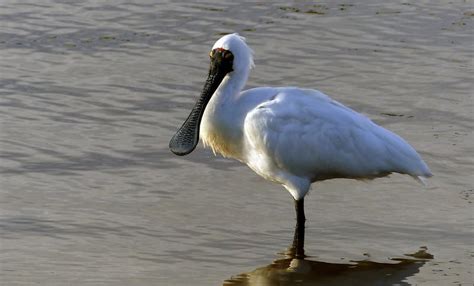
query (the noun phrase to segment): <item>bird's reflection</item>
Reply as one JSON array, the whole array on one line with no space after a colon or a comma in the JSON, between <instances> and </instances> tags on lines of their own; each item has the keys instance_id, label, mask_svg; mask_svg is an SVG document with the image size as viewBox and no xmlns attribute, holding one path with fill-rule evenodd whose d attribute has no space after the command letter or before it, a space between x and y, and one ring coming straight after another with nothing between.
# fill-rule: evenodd
<instances>
[{"instance_id":1,"label":"bird's reflection","mask_svg":"<svg viewBox=\"0 0 474 286\"><path fill-rule=\"evenodd\" d=\"M238 285L245 286L253 285L264 286L278 285L282 286L287 285L380 285L410 285L405 280L409 277L419 272L419 268L429 259L433 258L432 254L427 253L427 249L423 247L417 252L413 254L405 254L403 258L394 258L385 263L375 262L366 260L360 261L352 261L348 264L331 263L311 260L306 257L300 258L304 251L302 248L304 237L302 241L293 241L292 245L286 252L282 253L282 257L274 261L269 265L257 268L255 270L237 275L227 280L222 284L225 286L234 286ZM295 233L302 232L296 228ZM295 238L302 238L296 234Z\"/></svg>"}]
</instances>

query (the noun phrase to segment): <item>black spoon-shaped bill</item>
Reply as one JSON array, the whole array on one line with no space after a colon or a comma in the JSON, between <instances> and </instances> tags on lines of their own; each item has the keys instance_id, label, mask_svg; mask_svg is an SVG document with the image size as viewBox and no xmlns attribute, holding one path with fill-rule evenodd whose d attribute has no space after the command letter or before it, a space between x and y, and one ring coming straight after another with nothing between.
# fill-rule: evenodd
<instances>
[{"instance_id":1,"label":"black spoon-shaped bill","mask_svg":"<svg viewBox=\"0 0 474 286\"><path fill-rule=\"evenodd\" d=\"M210 74L207 80L202 93L198 99L195 105L191 111L188 117L181 127L175 134L170 141L169 146L170 150L175 154L181 156L187 155L193 151L197 145L199 140L199 134L200 122L206 106L215 90L211 90L216 78Z\"/></svg>"},{"instance_id":2,"label":"black spoon-shaped bill","mask_svg":"<svg viewBox=\"0 0 474 286\"><path fill-rule=\"evenodd\" d=\"M199 135L200 123L205 109L212 96L228 72L232 71L232 59L234 58L227 55L231 52L224 50L214 50L212 54L209 73L201 95L186 120L169 142L169 147L172 152L177 155L182 156L189 154L195 149L199 141Z\"/></svg>"}]
</instances>

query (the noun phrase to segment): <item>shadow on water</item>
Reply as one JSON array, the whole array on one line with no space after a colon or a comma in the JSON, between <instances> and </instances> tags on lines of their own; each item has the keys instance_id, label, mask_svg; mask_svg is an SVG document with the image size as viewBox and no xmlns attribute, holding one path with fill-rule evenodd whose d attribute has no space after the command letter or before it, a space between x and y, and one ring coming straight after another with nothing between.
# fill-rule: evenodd
<instances>
[{"instance_id":1,"label":"shadow on water","mask_svg":"<svg viewBox=\"0 0 474 286\"><path fill-rule=\"evenodd\" d=\"M295 234L292 246L282 253L280 258L275 260L267 266L259 267L252 271L236 275L229 279L224 281L223 286L248 286L252 285L265 286L277 285L281 286L300 285L323 285L327 286L336 285L356 285L360 286L369 285L410 285L405 280L410 277L419 272L419 270L429 259L433 259L433 255L429 254L426 247L422 247L416 252L412 254L405 254L404 257L396 258L392 258L386 262L376 262L367 260L355 261L351 261L345 264L341 263L332 263L307 259L309 257L304 254L304 224L297 225L295 229Z\"/></svg>"},{"instance_id":2,"label":"shadow on water","mask_svg":"<svg viewBox=\"0 0 474 286\"><path fill-rule=\"evenodd\" d=\"M306 259L298 259L291 255L295 251L291 248L282 258L276 259L269 265L257 268L252 271L234 276L223 283L224 286L277 285L283 286L288 285L379 285L410 285L404 280L412 276L417 273L427 260L433 257L423 249L412 255L413 258L393 258L388 262L384 263L365 260L361 261L352 261L348 264L331 263Z\"/></svg>"}]
</instances>

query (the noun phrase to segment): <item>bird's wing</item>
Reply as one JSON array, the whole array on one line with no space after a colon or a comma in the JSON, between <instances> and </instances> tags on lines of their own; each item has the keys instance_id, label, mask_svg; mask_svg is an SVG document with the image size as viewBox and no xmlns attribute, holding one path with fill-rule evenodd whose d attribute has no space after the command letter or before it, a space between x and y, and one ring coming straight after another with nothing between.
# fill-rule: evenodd
<instances>
[{"instance_id":1,"label":"bird's wing","mask_svg":"<svg viewBox=\"0 0 474 286\"><path fill-rule=\"evenodd\" d=\"M406 173L415 176L430 176L429 170L414 149L399 136L373 123L370 119L331 99L318 91L292 88L286 88L281 90L272 99L262 103L249 112L245 120L244 131L247 145L254 151L253 155L266 156L266 160L271 160L272 167L299 176L307 177L313 181L331 178L343 177L354 178L370 178L386 175L392 172Z\"/></svg>"}]
</instances>

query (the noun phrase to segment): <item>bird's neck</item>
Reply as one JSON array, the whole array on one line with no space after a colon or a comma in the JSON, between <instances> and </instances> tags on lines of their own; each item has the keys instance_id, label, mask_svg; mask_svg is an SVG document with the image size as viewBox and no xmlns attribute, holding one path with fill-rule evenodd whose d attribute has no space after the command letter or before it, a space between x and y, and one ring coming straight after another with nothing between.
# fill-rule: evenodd
<instances>
[{"instance_id":1,"label":"bird's neck","mask_svg":"<svg viewBox=\"0 0 474 286\"><path fill-rule=\"evenodd\" d=\"M248 78L249 71L232 72L228 74L224 79L215 92L211 100L216 102L214 103L222 104L226 103L232 105L236 99L240 94L246 83Z\"/></svg>"},{"instance_id":2,"label":"bird's neck","mask_svg":"<svg viewBox=\"0 0 474 286\"><path fill-rule=\"evenodd\" d=\"M225 157L229 157L241 160L241 139L242 135L241 124L243 115L239 113L238 98L242 89L245 85L248 77L249 71L244 72L232 72L225 77L217 89L206 107L200 127L201 137L205 146L209 146L215 153L219 153Z\"/></svg>"}]
</instances>

